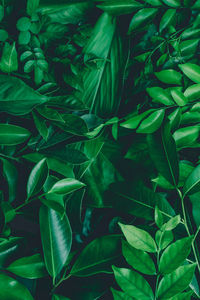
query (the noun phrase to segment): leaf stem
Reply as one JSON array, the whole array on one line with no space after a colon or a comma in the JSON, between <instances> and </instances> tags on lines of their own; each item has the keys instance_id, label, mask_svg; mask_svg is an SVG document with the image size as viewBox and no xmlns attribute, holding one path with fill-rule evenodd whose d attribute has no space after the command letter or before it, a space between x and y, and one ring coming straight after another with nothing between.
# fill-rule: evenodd
<instances>
[{"instance_id":1,"label":"leaf stem","mask_svg":"<svg viewBox=\"0 0 200 300\"><path fill-rule=\"evenodd\" d=\"M177 191L181 200L182 211L184 220L184 225L188 234L189 238L191 235L188 225L187 220L185 207L184 202L184 197L179 189L177 187ZM200 264L198 260L198 256L195 248L194 241L195 239L193 239L192 246L193 253L195 258L195 262L196 261L199 273L200 273ZM197 231L197 235L199 230L199 228ZM195 237L196 239L196 234L195 233Z\"/></svg>"}]
</instances>

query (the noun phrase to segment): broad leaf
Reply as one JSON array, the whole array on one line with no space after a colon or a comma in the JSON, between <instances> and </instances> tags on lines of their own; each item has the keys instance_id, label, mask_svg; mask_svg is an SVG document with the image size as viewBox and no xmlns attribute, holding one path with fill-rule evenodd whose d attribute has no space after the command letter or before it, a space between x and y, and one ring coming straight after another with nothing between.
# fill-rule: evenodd
<instances>
[{"instance_id":1,"label":"broad leaf","mask_svg":"<svg viewBox=\"0 0 200 300\"><path fill-rule=\"evenodd\" d=\"M47 269L49 274L54 278L58 275L63 268L66 263L71 249L72 239L72 233L70 225L67 216L65 215L61 218L60 214L55 211L55 210L47 208L46 206L42 205L40 209L40 230L43 250L45 263Z\"/></svg>"},{"instance_id":2,"label":"broad leaf","mask_svg":"<svg viewBox=\"0 0 200 300\"><path fill-rule=\"evenodd\" d=\"M179 65L179 67L184 74L190 79L194 82L196 83L200 83L200 66L199 66L195 64L189 63L185 63L187 64L183 64Z\"/></svg>"}]
</instances>

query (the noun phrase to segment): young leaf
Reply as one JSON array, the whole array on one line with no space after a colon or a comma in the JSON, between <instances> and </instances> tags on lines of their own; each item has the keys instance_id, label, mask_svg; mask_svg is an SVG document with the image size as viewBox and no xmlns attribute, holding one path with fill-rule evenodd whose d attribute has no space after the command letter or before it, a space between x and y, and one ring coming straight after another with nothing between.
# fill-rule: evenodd
<instances>
[{"instance_id":1,"label":"young leaf","mask_svg":"<svg viewBox=\"0 0 200 300\"><path fill-rule=\"evenodd\" d=\"M112 273L111 264L115 263L122 253L120 253L121 237L118 235L106 235L108 236L103 236L94 240L86 246L78 257L73 266L71 270L71 274L75 276L79 276L83 277L88 276L95 274L102 273Z\"/></svg>"},{"instance_id":2,"label":"young leaf","mask_svg":"<svg viewBox=\"0 0 200 300\"><path fill-rule=\"evenodd\" d=\"M48 166L46 160L46 158L43 159L35 165L30 174L28 179L27 186L27 198L29 198L40 192L48 176Z\"/></svg>"},{"instance_id":3,"label":"young leaf","mask_svg":"<svg viewBox=\"0 0 200 300\"><path fill-rule=\"evenodd\" d=\"M80 189L81 188L85 187L85 184L73 178L65 178L67 179L63 179L54 184L50 191L48 193L64 194L68 194Z\"/></svg>"},{"instance_id":4,"label":"young leaf","mask_svg":"<svg viewBox=\"0 0 200 300\"><path fill-rule=\"evenodd\" d=\"M177 227L178 223L179 225L181 220L180 215L177 215L177 216L170 218L170 219L167 223L163 224L163 227L162 225L161 230L166 231L170 231Z\"/></svg>"},{"instance_id":5,"label":"young leaf","mask_svg":"<svg viewBox=\"0 0 200 300\"><path fill-rule=\"evenodd\" d=\"M71 249L72 239L72 233L69 221L66 215L61 218L60 214L54 210L49 208L44 205L42 205L40 209L39 219L40 223L40 230L43 250L45 263L47 269L49 274L54 278L58 275L63 268L66 262L69 255Z\"/></svg>"},{"instance_id":6,"label":"young leaf","mask_svg":"<svg viewBox=\"0 0 200 300\"><path fill-rule=\"evenodd\" d=\"M47 276L47 272L42 258L40 254L36 254L28 257L24 257L17 260L10 264L7 268L8 271L22 277L30 279L34 279L41 278Z\"/></svg>"},{"instance_id":7,"label":"young leaf","mask_svg":"<svg viewBox=\"0 0 200 300\"><path fill-rule=\"evenodd\" d=\"M185 63L187 64L180 64L179 67L184 74L190 79L196 83L200 83L200 66L199 66L195 64L189 63Z\"/></svg>"},{"instance_id":8,"label":"young leaf","mask_svg":"<svg viewBox=\"0 0 200 300\"><path fill-rule=\"evenodd\" d=\"M24 143L30 136L30 132L26 129L15 125L5 124L0 124L0 145L11 146L12 146Z\"/></svg>"},{"instance_id":9,"label":"young leaf","mask_svg":"<svg viewBox=\"0 0 200 300\"><path fill-rule=\"evenodd\" d=\"M191 246L193 238L193 236L191 237L187 237L179 240L173 243L165 249L160 259L159 268L160 272L163 274L167 274L172 272L173 271L183 263L188 256L191 250Z\"/></svg>"},{"instance_id":10,"label":"young leaf","mask_svg":"<svg viewBox=\"0 0 200 300\"><path fill-rule=\"evenodd\" d=\"M121 289L130 296L131 296L137 299L149 300L153 300L154 296L151 288L147 281L138 273L129 269L123 268L118 268L114 266L113 267L114 275L117 282Z\"/></svg>"},{"instance_id":11,"label":"young leaf","mask_svg":"<svg viewBox=\"0 0 200 300\"><path fill-rule=\"evenodd\" d=\"M157 248L155 242L149 233L132 225L125 225L121 223L119 223L119 225L128 243L133 247L140 250L151 252L156 252L157 250Z\"/></svg>"},{"instance_id":12,"label":"young leaf","mask_svg":"<svg viewBox=\"0 0 200 300\"><path fill-rule=\"evenodd\" d=\"M123 240L122 241L122 252L124 257L129 265L133 267L136 270L144 274L153 275L157 274L156 273L156 269L153 261L149 255L145 252L141 250L139 250L129 245L130 244Z\"/></svg>"},{"instance_id":13,"label":"young leaf","mask_svg":"<svg viewBox=\"0 0 200 300\"><path fill-rule=\"evenodd\" d=\"M165 277L160 281L160 283L158 287L158 297L161 299L167 299L174 296L183 291L188 287L193 277L196 266L196 264L192 264L190 265L185 265L180 267L171 273L167 275L163 276Z\"/></svg>"},{"instance_id":14,"label":"young leaf","mask_svg":"<svg viewBox=\"0 0 200 300\"><path fill-rule=\"evenodd\" d=\"M175 142L171 134L170 129L170 124L168 123L163 126L156 132L154 134L150 135L147 136L147 141L149 146L150 152L150 154L155 165L158 171L164 177L173 185L175 186L178 184L179 174L179 168L178 159L177 155Z\"/></svg>"},{"instance_id":15,"label":"young leaf","mask_svg":"<svg viewBox=\"0 0 200 300\"><path fill-rule=\"evenodd\" d=\"M28 289L23 285L16 280L11 277L4 274L0 274L0 298L3 300L3 299L16 300L16 296L19 297L16 295L20 295L20 298L23 299L29 300L33 300L33 298Z\"/></svg>"},{"instance_id":16,"label":"young leaf","mask_svg":"<svg viewBox=\"0 0 200 300\"><path fill-rule=\"evenodd\" d=\"M191 195L199 191L200 191L200 165L198 165L187 178L185 183L183 187L183 192L184 196L189 195Z\"/></svg>"}]
</instances>

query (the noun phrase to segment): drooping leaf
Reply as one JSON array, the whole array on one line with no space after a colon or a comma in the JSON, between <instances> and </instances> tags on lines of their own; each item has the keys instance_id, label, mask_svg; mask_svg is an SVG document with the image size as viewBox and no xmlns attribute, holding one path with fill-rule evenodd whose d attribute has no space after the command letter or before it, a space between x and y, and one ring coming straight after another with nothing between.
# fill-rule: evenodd
<instances>
[{"instance_id":1,"label":"drooping leaf","mask_svg":"<svg viewBox=\"0 0 200 300\"><path fill-rule=\"evenodd\" d=\"M137 299L151 300L155 299L151 288L147 281L138 273L134 271L124 268L118 268L113 266L114 275L117 282L121 289L129 295Z\"/></svg>"},{"instance_id":2,"label":"drooping leaf","mask_svg":"<svg viewBox=\"0 0 200 300\"><path fill-rule=\"evenodd\" d=\"M7 270L14 274L18 275L18 276L30 279L35 279L45 277L47 274L47 272L42 258L40 254L36 254L28 257L24 257L17 260L10 264L7 268Z\"/></svg>"},{"instance_id":3,"label":"drooping leaf","mask_svg":"<svg viewBox=\"0 0 200 300\"><path fill-rule=\"evenodd\" d=\"M40 209L40 230L43 250L45 263L47 269L49 274L54 278L58 275L66 263L71 249L72 239L72 233L70 225L67 216L65 215L62 217L54 210L42 205Z\"/></svg>"},{"instance_id":4,"label":"drooping leaf","mask_svg":"<svg viewBox=\"0 0 200 300\"><path fill-rule=\"evenodd\" d=\"M149 233L132 225L126 225L119 223L121 229L128 243L133 247L140 250L144 251L153 252L153 253L157 251L157 248L155 242Z\"/></svg>"},{"instance_id":5,"label":"drooping leaf","mask_svg":"<svg viewBox=\"0 0 200 300\"><path fill-rule=\"evenodd\" d=\"M119 235L106 235L108 236L103 236L94 240L85 247L75 262L71 270L71 274L75 276L79 276L83 277L88 276L99 273L112 273L111 266L119 258L121 254L120 249L121 240Z\"/></svg>"}]
</instances>

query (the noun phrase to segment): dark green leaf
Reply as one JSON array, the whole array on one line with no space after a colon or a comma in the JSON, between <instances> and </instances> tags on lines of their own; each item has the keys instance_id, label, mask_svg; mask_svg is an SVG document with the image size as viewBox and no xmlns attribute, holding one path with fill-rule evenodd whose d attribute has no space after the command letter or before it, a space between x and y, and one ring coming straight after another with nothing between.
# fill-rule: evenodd
<instances>
[{"instance_id":1,"label":"dark green leaf","mask_svg":"<svg viewBox=\"0 0 200 300\"><path fill-rule=\"evenodd\" d=\"M30 132L26 129L15 125L5 124L0 124L0 145L12 146L15 145L21 144L27 140L30 136Z\"/></svg>"},{"instance_id":2,"label":"dark green leaf","mask_svg":"<svg viewBox=\"0 0 200 300\"><path fill-rule=\"evenodd\" d=\"M158 10L159 9L153 8L142 8L144 9L140 9L133 17L130 23L128 32L129 34L135 31L136 30L140 29L140 28L145 26L152 21L156 14L157 14Z\"/></svg>"}]
</instances>

